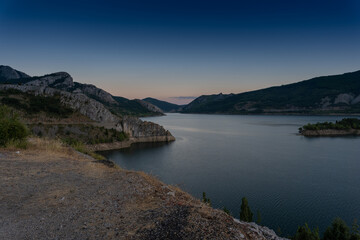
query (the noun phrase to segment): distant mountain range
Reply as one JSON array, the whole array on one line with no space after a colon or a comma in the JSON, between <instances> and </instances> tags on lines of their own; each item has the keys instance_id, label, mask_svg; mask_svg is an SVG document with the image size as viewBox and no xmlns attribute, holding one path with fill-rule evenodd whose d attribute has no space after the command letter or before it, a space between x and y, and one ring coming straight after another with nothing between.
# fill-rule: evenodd
<instances>
[{"instance_id":1,"label":"distant mountain range","mask_svg":"<svg viewBox=\"0 0 360 240\"><path fill-rule=\"evenodd\" d=\"M72 93L80 93L85 95L89 98L104 105L113 114L120 116L126 115L139 116L148 116L161 115L165 112L196 113L219 114L347 114L360 113L360 71L336 75L318 77L296 83L236 94L224 94L204 95L197 98L187 105L179 105L149 97L142 100L138 99L132 100L113 95L93 85L74 82L70 75L64 72L60 72L38 77L31 77L24 73L7 66L0 66L0 84L15 84L29 87L38 88L44 87L56 89Z\"/></svg>"},{"instance_id":2,"label":"distant mountain range","mask_svg":"<svg viewBox=\"0 0 360 240\"><path fill-rule=\"evenodd\" d=\"M164 112L177 112L185 105L179 105L171 103L164 101L163 101L153 98L148 97L148 98L143 99L143 100L152 104L158 107L159 108Z\"/></svg>"},{"instance_id":3,"label":"distant mountain range","mask_svg":"<svg viewBox=\"0 0 360 240\"><path fill-rule=\"evenodd\" d=\"M114 96L107 92L90 84L83 84L73 81L72 77L67 72L59 72L37 77L31 77L24 73L7 66L0 66L0 84L11 85L15 84L29 87L50 88L76 94L80 93L102 104L114 114L120 116L126 115L137 116L146 116L163 115L163 111L152 104L139 99L131 100L122 97Z\"/></svg>"},{"instance_id":4,"label":"distant mountain range","mask_svg":"<svg viewBox=\"0 0 360 240\"><path fill-rule=\"evenodd\" d=\"M338 75L318 77L296 83L253 91L237 94L202 95L181 109L181 113L198 113L221 114L334 114L343 114L360 113L360 71Z\"/></svg>"}]
</instances>

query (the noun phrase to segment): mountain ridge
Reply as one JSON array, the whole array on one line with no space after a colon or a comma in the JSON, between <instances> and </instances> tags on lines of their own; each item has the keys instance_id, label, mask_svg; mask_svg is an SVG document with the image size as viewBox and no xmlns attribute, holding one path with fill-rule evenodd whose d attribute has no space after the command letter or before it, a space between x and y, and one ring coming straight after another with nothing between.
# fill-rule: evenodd
<instances>
[{"instance_id":1,"label":"mountain ridge","mask_svg":"<svg viewBox=\"0 0 360 240\"><path fill-rule=\"evenodd\" d=\"M121 101L117 101L114 96L102 89L90 84L85 84L73 81L73 79L69 73L65 72L57 72L40 76L36 76L32 77L24 73L7 66L0 65L0 84L19 84L27 86L42 87L48 87L72 93L82 93L91 98L105 105L112 112L117 115L149 116L159 115L163 115L163 112L158 108L150 103L149 104L145 103L140 100L130 100L123 97Z\"/></svg>"},{"instance_id":2,"label":"mountain ridge","mask_svg":"<svg viewBox=\"0 0 360 240\"><path fill-rule=\"evenodd\" d=\"M294 83L266 88L237 94L224 94L202 95L184 107L181 112L186 113L208 113L231 114L329 114L336 113L340 114L347 113L360 113L360 71L356 71L342 74L317 77Z\"/></svg>"},{"instance_id":3,"label":"mountain ridge","mask_svg":"<svg viewBox=\"0 0 360 240\"><path fill-rule=\"evenodd\" d=\"M154 98L149 97L142 99L142 100L150 103L156 106L162 110L164 112L177 112L185 105L180 105L176 104L161 100L156 99Z\"/></svg>"}]
</instances>

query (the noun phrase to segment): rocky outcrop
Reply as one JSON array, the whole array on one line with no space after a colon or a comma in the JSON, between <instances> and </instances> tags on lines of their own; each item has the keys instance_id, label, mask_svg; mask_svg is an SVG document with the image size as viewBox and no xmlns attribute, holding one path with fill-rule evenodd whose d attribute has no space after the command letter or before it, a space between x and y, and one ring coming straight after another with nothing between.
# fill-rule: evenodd
<instances>
[{"instance_id":1,"label":"rocky outcrop","mask_svg":"<svg viewBox=\"0 0 360 240\"><path fill-rule=\"evenodd\" d=\"M118 130L123 131L128 134L130 138L142 139L142 142L150 141L171 141L175 140L175 139L168 130L166 130L161 126L157 124L151 122L145 121L143 121L138 118L125 116L122 119L116 126Z\"/></svg>"},{"instance_id":2,"label":"rocky outcrop","mask_svg":"<svg viewBox=\"0 0 360 240\"><path fill-rule=\"evenodd\" d=\"M262 226L260 226L252 222L251 223L247 222L243 222L238 220L239 219L234 219L238 224L242 226L242 227L245 231L247 236L251 239L258 239L277 240L290 240L288 239L277 236L275 232L272 230L266 227ZM244 236L243 239L245 239Z\"/></svg>"},{"instance_id":3,"label":"rocky outcrop","mask_svg":"<svg viewBox=\"0 0 360 240\"><path fill-rule=\"evenodd\" d=\"M30 78L30 76L20 71L18 71L8 66L6 66L0 65L0 80L10 80L24 78Z\"/></svg>"},{"instance_id":4,"label":"rocky outcrop","mask_svg":"<svg viewBox=\"0 0 360 240\"><path fill-rule=\"evenodd\" d=\"M75 85L73 81L73 79L68 73L64 72L60 72L38 77L30 78L28 82L24 83L24 85L31 86L44 87L48 87L55 88L61 90L65 90L71 88Z\"/></svg>"},{"instance_id":5,"label":"rocky outcrop","mask_svg":"<svg viewBox=\"0 0 360 240\"><path fill-rule=\"evenodd\" d=\"M334 103L335 104L343 103L348 105L352 103L352 101L354 98L353 94L345 93L341 93L343 94L340 94L335 98Z\"/></svg>"}]
</instances>

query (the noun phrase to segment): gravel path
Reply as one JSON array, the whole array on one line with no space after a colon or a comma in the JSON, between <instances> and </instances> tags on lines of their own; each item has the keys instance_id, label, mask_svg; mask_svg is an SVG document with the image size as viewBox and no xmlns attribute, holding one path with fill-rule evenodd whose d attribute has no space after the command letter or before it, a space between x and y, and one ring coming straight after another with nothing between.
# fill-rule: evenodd
<instances>
[{"instance_id":1,"label":"gravel path","mask_svg":"<svg viewBox=\"0 0 360 240\"><path fill-rule=\"evenodd\" d=\"M0 239L134 239L276 239L276 235L266 235L267 229L254 230L254 226L244 223L240 224L235 222L232 218L221 211L213 209L175 187L166 185L152 177L140 172L127 171L117 168L112 168L69 149L64 149L58 152L27 150L19 153L8 151L0 151Z\"/></svg>"}]
</instances>

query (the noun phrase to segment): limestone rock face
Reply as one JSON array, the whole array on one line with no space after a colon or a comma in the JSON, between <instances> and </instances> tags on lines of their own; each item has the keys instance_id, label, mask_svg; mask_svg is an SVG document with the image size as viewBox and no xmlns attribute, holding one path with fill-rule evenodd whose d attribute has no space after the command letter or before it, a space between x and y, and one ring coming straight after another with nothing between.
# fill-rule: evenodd
<instances>
[{"instance_id":1,"label":"limestone rock face","mask_svg":"<svg viewBox=\"0 0 360 240\"><path fill-rule=\"evenodd\" d=\"M175 140L175 139L168 130L166 130L161 126L157 124L151 122L145 121L143 121L138 118L125 116L122 119L117 126L117 130L118 129L127 133L130 137L131 138L135 138L144 139L145 142L147 137L149 141L154 141L154 142L159 140L162 139L162 141L171 141Z\"/></svg>"},{"instance_id":2,"label":"limestone rock face","mask_svg":"<svg viewBox=\"0 0 360 240\"><path fill-rule=\"evenodd\" d=\"M24 78L29 78L30 76L20 71L18 71L8 66L6 66L0 65L0 79L8 80Z\"/></svg>"},{"instance_id":3,"label":"limestone rock face","mask_svg":"<svg viewBox=\"0 0 360 240\"><path fill-rule=\"evenodd\" d=\"M111 94L107 92L102 89L96 87L96 86L89 84L81 84L75 91L83 92L84 94L88 95L93 96L98 99L109 104L119 105L117 104L119 103L115 100L114 99Z\"/></svg>"},{"instance_id":4,"label":"limestone rock face","mask_svg":"<svg viewBox=\"0 0 360 240\"><path fill-rule=\"evenodd\" d=\"M65 88L63 87L69 88L74 86L74 83L72 78L68 73L64 72L59 72L39 77L35 77L23 85L31 86L35 86L39 87L41 86L45 87L60 88Z\"/></svg>"},{"instance_id":5,"label":"limestone rock face","mask_svg":"<svg viewBox=\"0 0 360 240\"><path fill-rule=\"evenodd\" d=\"M339 94L336 98L335 97L334 104L344 103L348 105L353 101L354 97L352 94L344 93L343 94Z\"/></svg>"}]
</instances>

